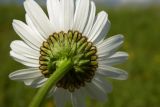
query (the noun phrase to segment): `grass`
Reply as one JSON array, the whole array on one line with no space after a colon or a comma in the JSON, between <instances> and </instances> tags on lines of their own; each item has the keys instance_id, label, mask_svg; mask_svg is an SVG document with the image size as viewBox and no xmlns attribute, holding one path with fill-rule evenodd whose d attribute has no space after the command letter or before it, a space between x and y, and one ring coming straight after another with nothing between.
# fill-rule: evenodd
<instances>
[{"instance_id":1,"label":"grass","mask_svg":"<svg viewBox=\"0 0 160 107\"><path fill-rule=\"evenodd\" d=\"M159 46L160 34L160 9L157 5L157 7L152 7L144 9L121 8L111 9L106 9L109 15L112 25L110 30L109 35L110 36L121 33L125 36L125 42L121 49L128 52L130 56L128 61L122 65L118 66L125 69L129 74L128 80L124 81L110 80L113 86L113 92L108 95L108 101L104 103L91 100L87 101L87 107L159 107L160 101L159 103L160 95L160 87L159 83L160 79L160 50ZM20 7L16 6L0 6L0 66L0 107L27 107L27 106L37 90L29 87L24 86L23 83L9 80L8 75L9 73L21 68L25 67L16 62L9 56L9 52L10 48L9 49L10 42L16 39L20 39L13 30L11 23L14 18L24 20L24 16L25 14L24 10ZM51 98L45 101L45 107L52 107L53 103Z\"/></svg>"}]
</instances>

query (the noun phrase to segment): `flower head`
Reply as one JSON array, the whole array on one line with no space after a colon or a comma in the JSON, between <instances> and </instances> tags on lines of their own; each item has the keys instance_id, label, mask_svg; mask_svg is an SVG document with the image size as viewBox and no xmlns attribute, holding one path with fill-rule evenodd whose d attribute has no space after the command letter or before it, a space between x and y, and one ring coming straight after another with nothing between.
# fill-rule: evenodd
<instances>
[{"instance_id":1,"label":"flower head","mask_svg":"<svg viewBox=\"0 0 160 107\"><path fill-rule=\"evenodd\" d=\"M23 40L16 40L11 43L11 48L10 55L17 61L27 66L29 68L16 71L10 74L9 77L13 80L18 80L23 81L25 85L33 87L38 88L42 86L55 71L59 67L61 60L68 59L72 61L72 68L58 81L56 85L52 88L57 107L63 107L65 103L70 98L74 106L80 107L84 107L84 99L85 95L89 95L93 98L101 100L105 100L107 93L111 91L111 85L106 81L105 77L116 79L123 80L127 78L127 73L120 69L112 67L113 65L121 63L127 59L128 54L124 52L116 52L119 47L123 42L123 35L118 35L105 39L106 35L108 32L110 25L106 11L101 11L96 16L96 7L93 1L87 0L77 0L76 2L73 0L47 0L48 17L41 8L35 1L31 0L25 0L24 5L26 12L26 23L18 20L13 20L13 27L16 32Z\"/></svg>"}]
</instances>

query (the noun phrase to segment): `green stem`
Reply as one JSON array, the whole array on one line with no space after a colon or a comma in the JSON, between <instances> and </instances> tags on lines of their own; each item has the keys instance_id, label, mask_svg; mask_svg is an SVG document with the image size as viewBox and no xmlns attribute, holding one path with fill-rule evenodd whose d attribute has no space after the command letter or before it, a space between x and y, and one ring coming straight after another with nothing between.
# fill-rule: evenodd
<instances>
[{"instance_id":1,"label":"green stem","mask_svg":"<svg viewBox=\"0 0 160 107\"><path fill-rule=\"evenodd\" d=\"M58 68L57 69L51 76L44 85L44 86L40 88L32 101L29 106L30 107L40 107L40 106L46 95L50 90L63 76L72 68L72 64L71 60L65 60L61 61L58 65Z\"/></svg>"}]
</instances>

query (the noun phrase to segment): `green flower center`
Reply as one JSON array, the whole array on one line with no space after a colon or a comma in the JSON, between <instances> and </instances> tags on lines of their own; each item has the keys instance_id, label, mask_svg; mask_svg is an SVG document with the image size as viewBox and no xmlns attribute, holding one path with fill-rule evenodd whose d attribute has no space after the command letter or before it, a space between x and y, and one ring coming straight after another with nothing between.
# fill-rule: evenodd
<instances>
[{"instance_id":1,"label":"green flower center","mask_svg":"<svg viewBox=\"0 0 160 107\"><path fill-rule=\"evenodd\" d=\"M47 78L49 78L59 66L58 66L61 61L62 60L68 58L66 59L71 59L73 63L73 67L71 69L67 74L63 76L63 78L58 81L56 85L57 87L61 87L62 88L67 89L71 92L72 92L76 89L79 89L80 87L84 87L86 82L91 82L91 81L95 74L95 72L98 66L97 60L97 56L96 54L97 50L95 46L93 46L93 43L88 41L87 42L87 38L77 31L73 32L72 31L68 31L68 33L61 32L59 33L54 33L54 34L49 36L49 37L43 44L40 49L40 53L41 55L39 58L40 67L38 68L40 69L42 74Z\"/></svg>"}]
</instances>

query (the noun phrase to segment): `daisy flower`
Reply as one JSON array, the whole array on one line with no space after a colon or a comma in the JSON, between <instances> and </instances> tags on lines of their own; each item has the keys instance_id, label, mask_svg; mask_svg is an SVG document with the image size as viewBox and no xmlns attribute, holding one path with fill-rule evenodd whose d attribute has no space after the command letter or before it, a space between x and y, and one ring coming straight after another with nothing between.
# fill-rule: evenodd
<instances>
[{"instance_id":1,"label":"daisy flower","mask_svg":"<svg viewBox=\"0 0 160 107\"><path fill-rule=\"evenodd\" d=\"M9 76L11 80L16 80L23 81L25 85L30 86L36 88L42 87L45 83L55 71L59 66L63 59L67 60L71 60L72 64L69 70L56 84L51 90L50 94L53 93L55 103L57 107L63 107L67 101L71 100L74 107L85 107L85 100L86 96L90 96L91 98L103 101L106 101L106 94L110 92L112 89L111 85L107 82L106 77L121 80L127 79L127 73L123 70L111 66L124 62L127 58L128 54L124 52L117 52L117 50L123 42L123 35L116 35L109 38L105 39L110 27L110 22L108 19L108 15L105 11L101 11L96 16L96 7L94 2L89 0L47 0L47 7L48 17L44 12L40 6L33 0L27 0L24 2L24 6L26 13L26 23L18 20L13 20L13 27L15 31L23 40L15 40L10 44L11 49L10 54L15 60L25 65L27 68L16 71L10 74Z\"/></svg>"}]
</instances>

